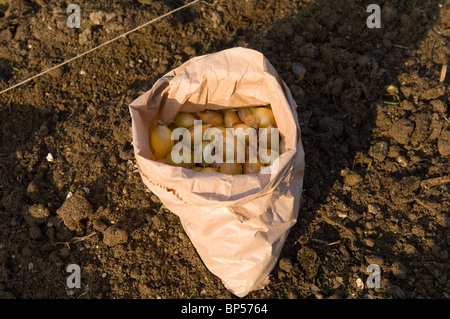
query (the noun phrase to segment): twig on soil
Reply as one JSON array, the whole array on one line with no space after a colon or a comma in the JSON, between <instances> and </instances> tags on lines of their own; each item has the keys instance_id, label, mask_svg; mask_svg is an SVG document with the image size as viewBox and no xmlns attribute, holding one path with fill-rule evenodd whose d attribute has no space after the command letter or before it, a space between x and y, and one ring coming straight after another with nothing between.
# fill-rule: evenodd
<instances>
[{"instance_id":1,"label":"twig on soil","mask_svg":"<svg viewBox=\"0 0 450 319\"><path fill-rule=\"evenodd\" d=\"M439 178L434 178L426 180L421 181L420 183L420 187L423 188L428 188L439 185L450 183L450 178L448 177L437 177Z\"/></svg>"},{"instance_id":2,"label":"twig on soil","mask_svg":"<svg viewBox=\"0 0 450 319\"><path fill-rule=\"evenodd\" d=\"M442 67L440 77L440 81L438 82L442 84L445 80L447 70L447 66L445 63Z\"/></svg>"},{"instance_id":3,"label":"twig on soil","mask_svg":"<svg viewBox=\"0 0 450 319\"><path fill-rule=\"evenodd\" d=\"M342 236L349 239L351 244L352 248L354 247L354 242L356 238L355 234L350 230L341 224L337 222L332 220L328 217L326 216L322 213L320 218L327 223L333 226L337 226L346 232L342 232L341 235ZM348 235L343 235L346 233L348 233Z\"/></svg>"},{"instance_id":4,"label":"twig on soil","mask_svg":"<svg viewBox=\"0 0 450 319\"><path fill-rule=\"evenodd\" d=\"M334 245L340 243L341 240L340 240L333 242L329 243L325 241L313 238L310 240L316 242L327 245L328 246Z\"/></svg>"},{"instance_id":5,"label":"twig on soil","mask_svg":"<svg viewBox=\"0 0 450 319\"><path fill-rule=\"evenodd\" d=\"M416 202L430 211L435 215L437 214L436 210L431 207L420 200L416 198L415 201Z\"/></svg>"},{"instance_id":6,"label":"twig on soil","mask_svg":"<svg viewBox=\"0 0 450 319\"><path fill-rule=\"evenodd\" d=\"M405 49L409 50L411 48L403 46L402 45L392 44L393 47L402 48L400 49Z\"/></svg>"},{"instance_id":7,"label":"twig on soil","mask_svg":"<svg viewBox=\"0 0 450 319\"><path fill-rule=\"evenodd\" d=\"M96 233L95 231L90 234L85 236L79 237L74 237L68 242L71 243L78 243L87 239L97 234Z\"/></svg>"},{"instance_id":8,"label":"twig on soil","mask_svg":"<svg viewBox=\"0 0 450 319\"><path fill-rule=\"evenodd\" d=\"M73 244L78 243L87 239L97 234L96 233L95 231L90 234L85 236L79 237L74 237L69 240L70 241L62 242L56 242L56 244L61 244L66 245L70 250L70 244Z\"/></svg>"}]
</instances>

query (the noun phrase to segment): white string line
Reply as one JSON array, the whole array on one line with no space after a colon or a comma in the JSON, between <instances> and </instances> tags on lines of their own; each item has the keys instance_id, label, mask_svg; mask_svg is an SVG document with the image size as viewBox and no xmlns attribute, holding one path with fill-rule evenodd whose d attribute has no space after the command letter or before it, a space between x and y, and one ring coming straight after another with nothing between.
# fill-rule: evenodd
<instances>
[{"instance_id":1,"label":"white string line","mask_svg":"<svg viewBox=\"0 0 450 319\"><path fill-rule=\"evenodd\" d=\"M24 84L51 71L71 62L98 49L111 43L121 38L146 26L164 18L176 12L184 9L197 3L203 0L195 0L187 4L179 7L169 12L155 18L143 24L120 35L103 43L96 47L90 49L72 58L54 66L46 70L12 86L4 90L0 91L0 95L6 92Z\"/></svg>"}]
</instances>

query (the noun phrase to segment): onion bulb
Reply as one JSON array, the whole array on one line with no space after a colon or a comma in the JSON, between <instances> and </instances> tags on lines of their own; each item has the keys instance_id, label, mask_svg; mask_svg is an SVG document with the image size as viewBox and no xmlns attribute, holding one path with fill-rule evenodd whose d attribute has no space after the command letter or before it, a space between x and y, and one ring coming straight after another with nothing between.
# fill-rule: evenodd
<instances>
[{"instance_id":1,"label":"onion bulb","mask_svg":"<svg viewBox=\"0 0 450 319\"><path fill-rule=\"evenodd\" d=\"M207 110L206 111L200 112L199 111L198 116L202 122L209 124L210 124L213 126L217 126L222 124L223 122L223 117L221 113L219 112Z\"/></svg>"},{"instance_id":2,"label":"onion bulb","mask_svg":"<svg viewBox=\"0 0 450 319\"><path fill-rule=\"evenodd\" d=\"M269 126L265 128L260 130L259 138L258 140L260 149L261 148L265 148L270 149L270 148L279 149L280 143L280 137L278 129L273 125L269 125ZM276 143L272 144L272 142L273 141Z\"/></svg>"},{"instance_id":3,"label":"onion bulb","mask_svg":"<svg viewBox=\"0 0 450 319\"><path fill-rule=\"evenodd\" d=\"M194 158L193 153L192 151L184 152L182 148L180 156L182 157L180 162L178 163L174 160L172 156L172 152L169 152L167 156L166 157L166 162L168 165L184 167L185 168L189 168L193 166L194 164Z\"/></svg>"},{"instance_id":4,"label":"onion bulb","mask_svg":"<svg viewBox=\"0 0 450 319\"><path fill-rule=\"evenodd\" d=\"M239 163L223 163L220 168L220 173L232 175L242 174L242 165Z\"/></svg>"},{"instance_id":5,"label":"onion bulb","mask_svg":"<svg viewBox=\"0 0 450 319\"><path fill-rule=\"evenodd\" d=\"M234 131L235 129L235 134L240 137L238 129L242 129L244 134L245 134L245 142L249 142L249 140L250 136L254 135L255 139L257 134L256 131L256 130L249 125L244 123L238 123L233 126ZM250 129L249 131L247 130Z\"/></svg>"},{"instance_id":6,"label":"onion bulb","mask_svg":"<svg viewBox=\"0 0 450 319\"><path fill-rule=\"evenodd\" d=\"M262 167L264 166L258 159L256 163L250 163L248 162L244 163L243 168L244 175L245 174L258 174L261 168Z\"/></svg>"},{"instance_id":7,"label":"onion bulb","mask_svg":"<svg viewBox=\"0 0 450 319\"><path fill-rule=\"evenodd\" d=\"M171 137L171 130L167 126L163 126L157 125L152 131L150 138L151 145L158 158L164 158L170 153L173 146L174 146L174 142Z\"/></svg>"},{"instance_id":8,"label":"onion bulb","mask_svg":"<svg viewBox=\"0 0 450 319\"><path fill-rule=\"evenodd\" d=\"M258 121L256 116L252 114L252 112L251 108L239 108L237 112L238 112L238 115L241 121L255 128L259 127L258 126Z\"/></svg>"},{"instance_id":9,"label":"onion bulb","mask_svg":"<svg viewBox=\"0 0 450 319\"><path fill-rule=\"evenodd\" d=\"M218 169L213 167L205 167L200 170L203 172L218 172Z\"/></svg>"},{"instance_id":10,"label":"onion bulb","mask_svg":"<svg viewBox=\"0 0 450 319\"><path fill-rule=\"evenodd\" d=\"M265 128L269 126L270 125L274 125L276 124L274 116L272 110L268 108L264 107L259 107L255 108L252 108L251 111L253 115L257 117L257 123L259 128Z\"/></svg>"},{"instance_id":11,"label":"onion bulb","mask_svg":"<svg viewBox=\"0 0 450 319\"><path fill-rule=\"evenodd\" d=\"M188 128L194 125L195 118L193 114L184 112L181 112L177 114L174 120L175 124L177 127L181 127Z\"/></svg>"},{"instance_id":12,"label":"onion bulb","mask_svg":"<svg viewBox=\"0 0 450 319\"><path fill-rule=\"evenodd\" d=\"M241 121L236 111L228 110L225 112L224 119L225 126L230 128L239 123L241 123Z\"/></svg>"},{"instance_id":13,"label":"onion bulb","mask_svg":"<svg viewBox=\"0 0 450 319\"><path fill-rule=\"evenodd\" d=\"M206 130L211 127L211 124L207 124L203 125L202 124L198 125L190 126L183 137L183 140L189 143L189 134L190 136L190 145L192 146L202 142L203 138L203 135ZM199 135L196 138L195 134Z\"/></svg>"}]
</instances>

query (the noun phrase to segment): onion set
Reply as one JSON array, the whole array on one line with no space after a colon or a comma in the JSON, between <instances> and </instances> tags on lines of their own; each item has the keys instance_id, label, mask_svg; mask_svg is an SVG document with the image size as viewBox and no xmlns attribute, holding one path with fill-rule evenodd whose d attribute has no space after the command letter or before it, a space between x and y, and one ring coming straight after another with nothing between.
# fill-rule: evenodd
<instances>
[{"instance_id":1,"label":"onion set","mask_svg":"<svg viewBox=\"0 0 450 319\"><path fill-rule=\"evenodd\" d=\"M207 110L195 113L179 112L168 125L152 125L149 130L149 138L151 149L156 161L169 165L191 169L197 173L219 173L231 175L248 174L258 174L263 167L271 164L284 148L284 141L279 134L273 112L270 106L255 106L221 110Z\"/></svg>"}]
</instances>

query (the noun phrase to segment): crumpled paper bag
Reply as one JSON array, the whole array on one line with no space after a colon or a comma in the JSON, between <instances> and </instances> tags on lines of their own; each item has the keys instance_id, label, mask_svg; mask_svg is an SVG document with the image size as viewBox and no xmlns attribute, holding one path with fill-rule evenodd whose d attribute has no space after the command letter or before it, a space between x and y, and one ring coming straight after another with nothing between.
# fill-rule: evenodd
<instances>
[{"instance_id":1,"label":"crumpled paper bag","mask_svg":"<svg viewBox=\"0 0 450 319\"><path fill-rule=\"evenodd\" d=\"M267 59L260 52L243 48L232 48L215 53L194 57L158 80L151 89L140 96L130 104L134 152L138 169L144 183L170 211L179 216L182 226L208 269L222 280L225 287L239 298L254 290L261 288L268 282L268 276L275 265L290 229L297 221L304 174L304 153L296 110L296 104L288 88ZM155 161L149 143L148 128L158 120L165 122L172 120L179 111L195 112L207 109L216 110L220 109L258 106L271 104L280 134L286 141L285 151L280 155L277 169L268 174L246 175L200 174L189 169L171 166Z\"/></svg>"}]
</instances>

